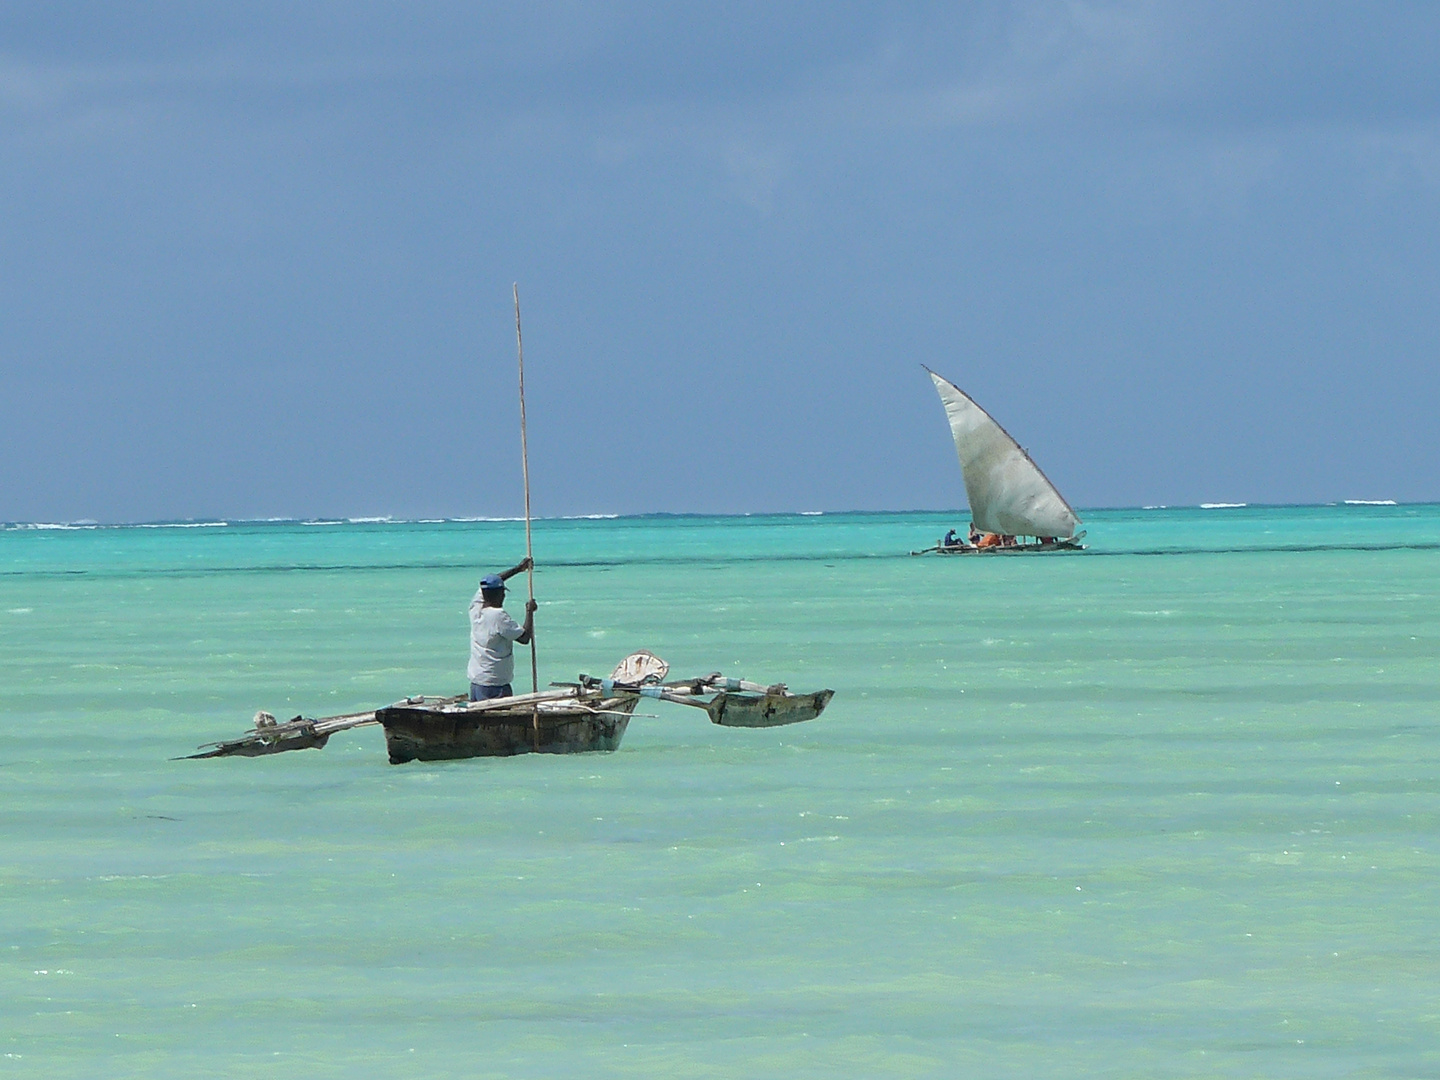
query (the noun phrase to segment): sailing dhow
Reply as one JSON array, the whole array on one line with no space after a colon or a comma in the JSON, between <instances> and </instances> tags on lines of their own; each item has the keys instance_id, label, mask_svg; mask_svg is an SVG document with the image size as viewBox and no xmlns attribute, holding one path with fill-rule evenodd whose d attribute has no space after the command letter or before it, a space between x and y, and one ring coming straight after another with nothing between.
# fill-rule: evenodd
<instances>
[{"instance_id":1,"label":"sailing dhow","mask_svg":"<svg viewBox=\"0 0 1440 1080\"><path fill-rule=\"evenodd\" d=\"M971 527L967 539L955 539L953 532L929 551L948 554L999 552L1074 550L1082 548L1079 516L1020 445L993 418L961 389L927 368L947 414L963 476L971 515Z\"/></svg>"}]
</instances>

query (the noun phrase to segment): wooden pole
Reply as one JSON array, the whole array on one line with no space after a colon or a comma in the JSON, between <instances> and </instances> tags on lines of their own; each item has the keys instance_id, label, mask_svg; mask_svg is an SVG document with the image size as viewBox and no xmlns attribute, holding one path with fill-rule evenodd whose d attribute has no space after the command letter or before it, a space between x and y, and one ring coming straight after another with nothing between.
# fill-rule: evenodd
<instances>
[{"instance_id":1,"label":"wooden pole","mask_svg":"<svg viewBox=\"0 0 1440 1080\"><path fill-rule=\"evenodd\" d=\"M527 571L528 601L534 602L533 557L530 488L528 474L528 453L524 375L523 346L520 309L518 294L518 283L512 283L516 323L522 453L522 473L524 488L526 543L526 557L531 561ZM538 663L532 615L532 636L530 644L532 675L532 692L538 692ZM539 712L537 704L533 716L534 734L537 751L539 738Z\"/></svg>"}]
</instances>

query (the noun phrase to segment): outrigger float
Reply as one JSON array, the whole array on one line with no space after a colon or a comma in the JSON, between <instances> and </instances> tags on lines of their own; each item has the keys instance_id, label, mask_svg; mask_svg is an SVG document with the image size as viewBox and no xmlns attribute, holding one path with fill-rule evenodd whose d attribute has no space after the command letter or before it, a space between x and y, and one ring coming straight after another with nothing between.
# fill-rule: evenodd
<instances>
[{"instance_id":1,"label":"outrigger float","mask_svg":"<svg viewBox=\"0 0 1440 1080\"><path fill-rule=\"evenodd\" d=\"M461 696L415 696L375 710L313 719L300 716L278 724L268 713L258 713L253 728L234 740L206 744L186 759L268 755L293 750L324 747L333 733L379 724L384 728L390 764L533 753L616 751L638 704L646 698L705 709L711 721L719 726L757 728L781 726L818 718L833 697L833 690L793 695L784 684L764 685L713 673L695 678L667 681L668 663L644 650L626 658L607 679L581 675L575 683L551 684L555 689L472 703Z\"/></svg>"},{"instance_id":2,"label":"outrigger float","mask_svg":"<svg viewBox=\"0 0 1440 1080\"><path fill-rule=\"evenodd\" d=\"M964 391L926 367L947 414L966 490L973 531L985 534L976 539L945 541L911 554L961 555L1046 553L1083 550L1084 531L1076 532L1080 517L1015 439Z\"/></svg>"}]
</instances>

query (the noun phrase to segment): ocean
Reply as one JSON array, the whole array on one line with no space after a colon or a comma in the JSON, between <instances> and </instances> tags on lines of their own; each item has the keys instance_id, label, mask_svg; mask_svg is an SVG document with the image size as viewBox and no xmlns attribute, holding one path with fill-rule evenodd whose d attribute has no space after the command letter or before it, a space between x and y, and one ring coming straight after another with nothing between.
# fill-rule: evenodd
<instances>
[{"instance_id":1,"label":"ocean","mask_svg":"<svg viewBox=\"0 0 1440 1080\"><path fill-rule=\"evenodd\" d=\"M241 734L257 709L316 717L465 688L467 605L480 577L522 557L523 525L513 522L285 522L0 531L0 1074L9 1077L1408 1077L1440 1075L1440 664L1440 506L1343 505L1089 511L1085 553L1011 557L910 557L964 518L934 513L544 520L535 524L540 681L601 673L639 647L666 657L675 676L716 672L837 693L819 720L769 731L714 728L699 711L646 701L617 753L389 765L378 728L336 734L328 747L255 759L175 760L200 744Z\"/></svg>"}]
</instances>

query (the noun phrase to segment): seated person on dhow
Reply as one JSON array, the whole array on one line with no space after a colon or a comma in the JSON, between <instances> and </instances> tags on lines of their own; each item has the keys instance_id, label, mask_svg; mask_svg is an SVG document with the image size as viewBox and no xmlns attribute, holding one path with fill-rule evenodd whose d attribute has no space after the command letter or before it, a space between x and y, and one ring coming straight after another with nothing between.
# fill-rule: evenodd
<instances>
[{"instance_id":1,"label":"seated person on dhow","mask_svg":"<svg viewBox=\"0 0 1440 1080\"><path fill-rule=\"evenodd\" d=\"M471 652L468 668L471 702L512 696L513 661L513 643L528 644L532 641L534 613L538 605L534 600L527 601L524 625L517 624L503 608L506 590L504 581L530 568L531 561L528 557L514 567L502 573L484 577L470 606Z\"/></svg>"}]
</instances>

